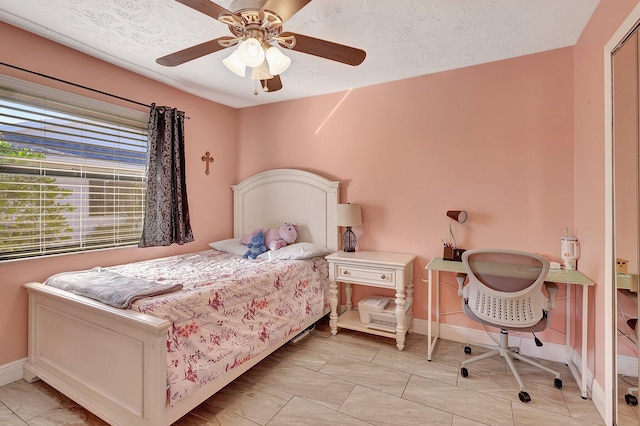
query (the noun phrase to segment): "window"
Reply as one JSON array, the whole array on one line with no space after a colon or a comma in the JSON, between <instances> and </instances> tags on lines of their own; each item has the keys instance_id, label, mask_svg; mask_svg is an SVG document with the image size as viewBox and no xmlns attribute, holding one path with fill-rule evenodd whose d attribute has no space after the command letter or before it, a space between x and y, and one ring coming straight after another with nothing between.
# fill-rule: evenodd
<instances>
[{"instance_id":1,"label":"window","mask_svg":"<svg viewBox=\"0 0 640 426\"><path fill-rule=\"evenodd\" d=\"M14 259L138 244L142 228L146 188L145 183L148 112L141 112L5 77L0 77L0 260Z\"/></svg>"}]
</instances>

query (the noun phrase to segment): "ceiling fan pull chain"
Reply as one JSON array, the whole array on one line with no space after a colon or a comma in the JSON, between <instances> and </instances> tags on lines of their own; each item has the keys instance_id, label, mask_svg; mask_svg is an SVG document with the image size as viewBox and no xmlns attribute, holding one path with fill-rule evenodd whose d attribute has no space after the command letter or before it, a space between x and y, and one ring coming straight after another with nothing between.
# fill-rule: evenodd
<instances>
[{"instance_id":1,"label":"ceiling fan pull chain","mask_svg":"<svg viewBox=\"0 0 640 426\"><path fill-rule=\"evenodd\" d=\"M253 94L257 96L259 93L257 88L258 82L257 78L255 81L254 79L254 90Z\"/></svg>"}]
</instances>

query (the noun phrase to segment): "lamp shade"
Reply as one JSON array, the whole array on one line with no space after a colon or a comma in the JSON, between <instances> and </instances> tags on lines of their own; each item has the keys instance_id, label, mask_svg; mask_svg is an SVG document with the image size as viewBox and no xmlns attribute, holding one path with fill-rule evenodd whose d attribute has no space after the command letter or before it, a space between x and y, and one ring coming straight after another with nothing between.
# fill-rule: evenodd
<instances>
[{"instance_id":1,"label":"lamp shade","mask_svg":"<svg viewBox=\"0 0 640 426\"><path fill-rule=\"evenodd\" d=\"M223 60L223 64L231 71L240 77L244 77L245 75L246 66L245 65L240 58L240 57L236 48L228 57Z\"/></svg>"},{"instance_id":2,"label":"lamp shade","mask_svg":"<svg viewBox=\"0 0 640 426\"><path fill-rule=\"evenodd\" d=\"M265 53L263 48L260 42L255 38L251 37L240 43L237 50L240 58L245 65L251 67L257 67L261 65L264 61L265 57Z\"/></svg>"},{"instance_id":3,"label":"lamp shade","mask_svg":"<svg viewBox=\"0 0 640 426\"><path fill-rule=\"evenodd\" d=\"M340 226L346 226L344 227L358 226L362 224L361 209L360 205L352 204L338 204L337 209L337 225Z\"/></svg>"},{"instance_id":4,"label":"lamp shade","mask_svg":"<svg viewBox=\"0 0 640 426\"><path fill-rule=\"evenodd\" d=\"M253 80L267 80L273 78L273 77L274 76L269 73L269 68L267 62L268 61L263 61L263 62L260 66L256 67L253 68L250 78Z\"/></svg>"},{"instance_id":5,"label":"lamp shade","mask_svg":"<svg viewBox=\"0 0 640 426\"><path fill-rule=\"evenodd\" d=\"M460 223L464 223L467 219L467 215L466 211L460 210L449 210L451 211L447 211L447 216L456 221Z\"/></svg>"},{"instance_id":6,"label":"lamp shade","mask_svg":"<svg viewBox=\"0 0 640 426\"><path fill-rule=\"evenodd\" d=\"M269 72L273 75L278 75L285 71L289 67L291 63L291 59L285 55L278 49L274 46L272 46L267 49L266 54L266 60L269 66Z\"/></svg>"}]
</instances>

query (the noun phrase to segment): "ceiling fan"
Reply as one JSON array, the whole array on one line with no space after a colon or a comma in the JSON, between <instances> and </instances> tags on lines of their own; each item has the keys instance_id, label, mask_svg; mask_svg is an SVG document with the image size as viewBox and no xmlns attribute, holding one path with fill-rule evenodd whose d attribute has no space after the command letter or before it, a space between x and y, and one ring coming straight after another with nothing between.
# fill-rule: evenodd
<instances>
[{"instance_id":1,"label":"ceiling fan","mask_svg":"<svg viewBox=\"0 0 640 426\"><path fill-rule=\"evenodd\" d=\"M213 18L228 26L232 36L225 36L190 47L159 58L155 61L162 66L176 66L209 54L237 45L238 49L223 61L229 69L239 75L244 76L246 66L252 68L252 79L261 81L264 92L272 92L282 89L282 83L279 74L287 68L291 60L276 49L274 43L285 48L354 66L361 64L367 55L363 50L308 36L282 31L283 24L312 0L236 0L231 4L232 12L208 0L175 0Z\"/></svg>"}]
</instances>

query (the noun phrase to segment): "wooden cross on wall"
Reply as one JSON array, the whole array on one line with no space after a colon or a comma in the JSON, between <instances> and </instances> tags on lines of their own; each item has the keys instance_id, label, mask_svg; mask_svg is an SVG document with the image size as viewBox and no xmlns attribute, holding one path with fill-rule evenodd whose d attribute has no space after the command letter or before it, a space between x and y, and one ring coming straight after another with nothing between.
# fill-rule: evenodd
<instances>
[{"instance_id":1,"label":"wooden cross on wall","mask_svg":"<svg viewBox=\"0 0 640 426\"><path fill-rule=\"evenodd\" d=\"M201 160L205 162L206 167L205 168L205 174L208 175L210 174L209 165L211 163L214 161L214 158L210 156L210 152L208 150L201 158Z\"/></svg>"}]
</instances>

